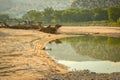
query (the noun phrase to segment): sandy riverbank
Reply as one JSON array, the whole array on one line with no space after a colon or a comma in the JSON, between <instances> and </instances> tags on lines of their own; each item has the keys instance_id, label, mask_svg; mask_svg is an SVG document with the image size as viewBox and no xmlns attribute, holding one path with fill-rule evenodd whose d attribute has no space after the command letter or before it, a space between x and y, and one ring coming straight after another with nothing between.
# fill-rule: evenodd
<instances>
[{"instance_id":1,"label":"sandy riverbank","mask_svg":"<svg viewBox=\"0 0 120 80\"><path fill-rule=\"evenodd\" d=\"M65 36L66 35L53 35L44 33L34 30L25 30L7 29L0 29L0 80L35 80L40 78L44 76L45 75L52 73L64 73L68 71L62 66L63 65L58 64L54 61L46 54L44 50L42 50L44 47L44 45L47 41L58 38Z\"/></svg>"},{"instance_id":2,"label":"sandy riverbank","mask_svg":"<svg viewBox=\"0 0 120 80\"><path fill-rule=\"evenodd\" d=\"M58 64L47 55L43 49L45 43L51 40L63 37L69 36L71 35L65 34L56 34L58 35L53 34L49 34L37 31L38 30L25 30L7 29L1 28L0 31L0 80L38 80L46 75L56 73L66 73L68 72L66 68L63 66L59 64ZM112 28L106 27L85 27L77 27L73 28L69 27L62 27L59 31L62 33L74 33L81 34L86 33L98 35L104 35L115 36L120 37L120 28L116 27Z\"/></svg>"},{"instance_id":3,"label":"sandy riverbank","mask_svg":"<svg viewBox=\"0 0 120 80\"><path fill-rule=\"evenodd\" d=\"M120 27L110 27L96 26L98 27L94 26L85 26L81 27L79 26L73 27L75 26L70 26L64 27L63 25L62 29L61 27L59 31L62 33L73 34L87 34L98 35L109 36L116 37L120 37Z\"/></svg>"}]
</instances>

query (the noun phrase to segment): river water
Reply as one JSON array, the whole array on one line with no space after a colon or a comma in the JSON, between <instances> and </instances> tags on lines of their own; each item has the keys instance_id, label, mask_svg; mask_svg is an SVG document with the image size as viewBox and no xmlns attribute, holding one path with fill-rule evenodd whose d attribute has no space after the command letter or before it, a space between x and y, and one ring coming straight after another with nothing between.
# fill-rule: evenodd
<instances>
[{"instance_id":1,"label":"river water","mask_svg":"<svg viewBox=\"0 0 120 80\"><path fill-rule=\"evenodd\" d=\"M59 40L55 40L50 42L46 44L47 50L46 50L49 55L59 63L60 63L68 67L69 70L90 70L92 72L101 73L105 73L120 72L120 38L110 37L96 36L86 35L82 35L77 37L63 38Z\"/></svg>"}]
</instances>

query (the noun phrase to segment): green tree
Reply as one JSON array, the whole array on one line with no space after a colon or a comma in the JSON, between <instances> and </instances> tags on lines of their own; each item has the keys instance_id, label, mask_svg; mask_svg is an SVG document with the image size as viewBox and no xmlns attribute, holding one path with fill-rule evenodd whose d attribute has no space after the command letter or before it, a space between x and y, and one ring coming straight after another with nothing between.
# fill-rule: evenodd
<instances>
[{"instance_id":1,"label":"green tree","mask_svg":"<svg viewBox=\"0 0 120 80\"><path fill-rule=\"evenodd\" d=\"M75 13L76 15L76 13L74 9L67 9L63 11L62 16L64 18L63 21L66 22L73 22L76 17Z\"/></svg>"},{"instance_id":2,"label":"green tree","mask_svg":"<svg viewBox=\"0 0 120 80\"><path fill-rule=\"evenodd\" d=\"M41 14L43 13L35 10L31 10L29 11L24 15L21 17L25 20L36 21L42 21L42 17L43 15Z\"/></svg>"},{"instance_id":3,"label":"green tree","mask_svg":"<svg viewBox=\"0 0 120 80\"><path fill-rule=\"evenodd\" d=\"M4 22L10 18L8 14L0 14L0 22Z\"/></svg>"},{"instance_id":4,"label":"green tree","mask_svg":"<svg viewBox=\"0 0 120 80\"><path fill-rule=\"evenodd\" d=\"M58 23L62 22L63 19L62 14L63 10L55 10L54 13L54 21Z\"/></svg>"},{"instance_id":5,"label":"green tree","mask_svg":"<svg viewBox=\"0 0 120 80\"><path fill-rule=\"evenodd\" d=\"M89 21L93 20L93 12L89 10L85 9L82 10L77 8L78 9L70 9L64 10L63 15L65 23L66 22L78 22Z\"/></svg>"},{"instance_id":6,"label":"green tree","mask_svg":"<svg viewBox=\"0 0 120 80\"><path fill-rule=\"evenodd\" d=\"M116 21L117 21L117 20L120 16L120 7L112 7L108 9L108 14L109 20Z\"/></svg>"},{"instance_id":7,"label":"green tree","mask_svg":"<svg viewBox=\"0 0 120 80\"><path fill-rule=\"evenodd\" d=\"M81 15L80 13L81 17L80 18L82 19L79 21L92 21L94 16L93 12L90 10L84 9L82 10L81 11Z\"/></svg>"},{"instance_id":8,"label":"green tree","mask_svg":"<svg viewBox=\"0 0 120 80\"><path fill-rule=\"evenodd\" d=\"M94 14L94 20L100 21L101 20L108 20L108 13L106 9L102 8L97 8L93 10Z\"/></svg>"},{"instance_id":9,"label":"green tree","mask_svg":"<svg viewBox=\"0 0 120 80\"><path fill-rule=\"evenodd\" d=\"M45 8L43 12L44 16L44 21L48 23L51 23L54 18L54 12L53 8Z\"/></svg>"},{"instance_id":10,"label":"green tree","mask_svg":"<svg viewBox=\"0 0 120 80\"><path fill-rule=\"evenodd\" d=\"M118 24L120 24L120 18L118 18L117 21Z\"/></svg>"}]
</instances>

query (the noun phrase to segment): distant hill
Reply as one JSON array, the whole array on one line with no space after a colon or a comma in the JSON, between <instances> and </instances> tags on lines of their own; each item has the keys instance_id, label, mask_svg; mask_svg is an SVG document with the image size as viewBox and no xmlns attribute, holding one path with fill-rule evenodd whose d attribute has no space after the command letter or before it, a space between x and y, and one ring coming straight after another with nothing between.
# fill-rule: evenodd
<instances>
[{"instance_id":1,"label":"distant hill","mask_svg":"<svg viewBox=\"0 0 120 80\"><path fill-rule=\"evenodd\" d=\"M120 0L75 0L71 5L71 7L76 8L94 8L101 7L106 8L114 6L120 6Z\"/></svg>"},{"instance_id":2,"label":"distant hill","mask_svg":"<svg viewBox=\"0 0 120 80\"><path fill-rule=\"evenodd\" d=\"M64 9L70 7L73 0L0 0L0 13L9 13L12 17L16 16L14 17L18 16L17 17L22 15L28 11L31 10L43 10L44 8L51 7L55 9Z\"/></svg>"}]
</instances>

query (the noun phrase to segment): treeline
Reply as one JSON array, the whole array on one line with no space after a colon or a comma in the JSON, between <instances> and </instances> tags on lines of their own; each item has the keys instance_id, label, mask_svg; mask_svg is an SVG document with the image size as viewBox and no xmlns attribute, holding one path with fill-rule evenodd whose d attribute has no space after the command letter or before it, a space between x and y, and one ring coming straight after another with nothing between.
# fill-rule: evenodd
<instances>
[{"instance_id":1,"label":"treeline","mask_svg":"<svg viewBox=\"0 0 120 80\"><path fill-rule=\"evenodd\" d=\"M111 7L109 8L103 8L87 9L71 8L63 10L55 10L52 8L47 8L43 10L45 11L41 11L31 10L29 11L25 14L24 14L20 20L29 21L43 22L48 24L51 23L76 23L81 22L96 21L111 21L116 22L120 24L120 7ZM6 18L10 18L9 17L8 15L2 15L1 13L0 17L0 21L5 20Z\"/></svg>"},{"instance_id":2,"label":"treeline","mask_svg":"<svg viewBox=\"0 0 120 80\"><path fill-rule=\"evenodd\" d=\"M8 14L0 14L0 22L3 22L10 18Z\"/></svg>"},{"instance_id":3,"label":"treeline","mask_svg":"<svg viewBox=\"0 0 120 80\"><path fill-rule=\"evenodd\" d=\"M23 15L22 19L30 20L35 21L44 21L46 23L58 23L65 22L63 23L70 22L79 22L94 21L100 21L104 20L115 21L120 20L119 17L120 19L120 7L113 7L109 8L101 8L89 9L85 9L73 8L62 10L54 10L51 8L47 8L43 10L45 11L39 11L33 10L29 11L24 15Z\"/></svg>"}]
</instances>

